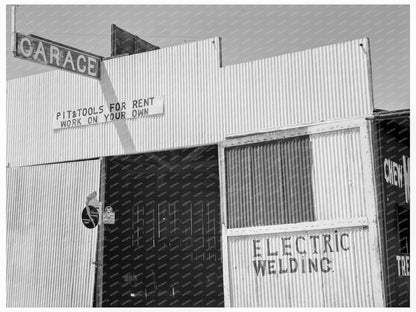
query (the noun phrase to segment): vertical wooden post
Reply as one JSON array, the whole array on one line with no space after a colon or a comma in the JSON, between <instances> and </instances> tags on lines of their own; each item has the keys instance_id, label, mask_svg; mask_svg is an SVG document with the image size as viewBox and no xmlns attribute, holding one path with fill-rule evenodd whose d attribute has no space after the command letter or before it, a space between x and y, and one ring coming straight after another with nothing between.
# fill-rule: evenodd
<instances>
[{"instance_id":1,"label":"vertical wooden post","mask_svg":"<svg viewBox=\"0 0 416 312\"><path fill-rule=\"evenodd\" d=\"M231 305L230 294L228 256L228 248L227 225L227 220L226 197L226 179L225 156L225 152L224 147L220 143L218 147L219 161L220 199L221 213L221 239L222 247L221 245L222 255L223 272L224 306L229 308Z\"/></svg>"},{"instance_id":2,"label":"vertical wooden post","mask_svg":"<svg viewBox=\"0 0 416 312\"><path fill-rule=\"evenodd\" d=\"M15 56L16 50L16 5L12 5L11 8L11 50Z\"/></svg>"},{"instance_id":3,"label":"vertical wooden post","mask_svg":"<svg viewBox=\"0 0 416 312\"><path fill-rule=\"evenodd\" d=\"M103 279L104 252L104 225L102 221L102 215L105 208L105 196L106 174L106 160L103 156L100 159L101 164L100 173L100 181L99 200L101 204L100 214L98 228L97 251L96 262L96 278L95 301L95 307L102 307Z\"/></svg>"},{"instance_id":4,"label":"vertical wooden post","mask_svg":"<svg viewBox=\"0 0 416 312\"><path fill-rule=\"evenodd\" d=\"M371 121L364 121L363 125L360 128L362 147L362 162L365 164L363 168L365 193L368 219L369 225L369 234L370 254L372 259L372 263L371 267L373 280L373 298L376 307L385 307L386 303L383 280L383 271L382 256L379 219L377 205L377 197L374 158L371 128Z\"/></svg>"}]
</instances>

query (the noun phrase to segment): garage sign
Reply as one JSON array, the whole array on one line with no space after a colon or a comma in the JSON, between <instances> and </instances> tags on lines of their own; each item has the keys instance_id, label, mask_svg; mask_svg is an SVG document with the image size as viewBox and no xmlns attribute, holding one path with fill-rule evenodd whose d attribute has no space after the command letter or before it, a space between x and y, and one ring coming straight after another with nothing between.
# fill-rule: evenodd
<instances>
[{"instance_id":1,"label":"garage sign","mask_svg":"<svg viewBox=\"0 0 416 312\"><path fill-rule=\"evenodd\" d=\"M16 46L15 53L16 57L37 63L54 67L94 78L100 78L100 69L102 57L54 42L50 40L31 35L24 35L16 32L15 37Z\"/></svg>"}]
</instances>

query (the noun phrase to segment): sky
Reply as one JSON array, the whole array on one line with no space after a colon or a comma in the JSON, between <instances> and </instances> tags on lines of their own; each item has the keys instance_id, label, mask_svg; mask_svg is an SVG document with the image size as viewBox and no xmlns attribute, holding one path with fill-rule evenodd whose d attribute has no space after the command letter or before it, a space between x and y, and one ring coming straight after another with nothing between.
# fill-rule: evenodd
<instances>
[{"instance_id":1,"label":"sky","mask_svg":"<svg viewBox=\"0 0 416 312\"><path fill-rule=\"evenodd\" d=\"M389 110L410 108L410 52L409 5L403 5L19 5L17 9L16 22L16 31L25 34L34 34L105 57L110 56L110 28L112 23L162 48L218 36L222 38L222 55L223 65L235 64L364 37L370 37L375 108ZM14 58L10 50L10 7L6 8L6 79L8 80L57 69Z\"/></svg>"}]
</instances>

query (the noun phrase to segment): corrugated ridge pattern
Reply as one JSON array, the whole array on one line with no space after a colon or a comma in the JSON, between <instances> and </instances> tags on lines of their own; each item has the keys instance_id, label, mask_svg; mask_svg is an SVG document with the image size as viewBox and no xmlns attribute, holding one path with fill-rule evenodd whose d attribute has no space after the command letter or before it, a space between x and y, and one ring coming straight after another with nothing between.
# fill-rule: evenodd
<instances>
[{"instance_id":1,"label":"corrugated ridge pattern","mask_svg":"<svg viewBox=\"0 0 416 312\"><path fill-rule=\"evenodd\" d=\"M8 82L7 109L8 136L7 143L7 161L13 166L37 164L97 157L101 156L136 153L145 151L170 149L188 146L195 146L217 142L223 137L220 96L218 92L218 76L220 65L219 37L202 41L104 61L101 81L62 71L55 71L14 80ZM52 130L53 114L58 111L103 105L117 101L124 101L159 95L164 97L165 111L164 115L101 124L67 129Z\"/></svg>"},{"instance_id":2,"label":"corrugated ridge pattern","mask_svg":"<svg viewBox=\"0 0 416 312\"><path fill-rule=\"evenodd\" d=\"M305 137L298 137L290 140L272 141L266 143L240 146L226 149L226 159L228 228L244 227L326 220L339 220L353 218L366 217L366 212L362 163L361 156L361 140L359 127L315 134Z\"/></svg>"},{"instance_id":3,"label":"corrugated ridge pattern","mask_svg":"<svg viewBox=\"0 0 416 312\"><path fill-rule=\"evenodd\" d=\"M366 212L362 163L361 154L361 141L359 128L354 128L310 135L312 147L313 171L313 187L315 212L317 220L338 220L351 218L366 217Z\"/></svg>"},{"instance_id":4,"label":"corrugated ridge pattern","mask_svg":"<svg viewBox=\"0 0 416 312\"><path fill-rule=\"evenodd\" d=\"M7 276L7 307L91 307L93 302L95 268L92 263L96 255L97 229L88 229L83 226L81 219L81 212L85 204L86 196L94 190L98 191L99 181L99 161L88 161L54 165L7 169Z\"/></svg>"},{"instance_id":5,"label":"corrugated ridge pattern","mask_svg":"<svg viewBox=\"0 0 416 312\"><path fill-rule=\"evenodd\" d=\"M281 237L293 236L292 241L300 235L305 237L306 242L311 235L317 235L330 232L334 235L333 231L317 231L298 234L277 234L236 237L228 237L231 293L231 306L236 307L367 307L374 306L374 301L372 297L372 286L369 253L368 230L358 229L343 230L342 233L349 233L350 250L330 253L319 253L317 258L327 257L331 262L332 271L325 273L321 271L309 273L309 269L305 267L307 273L302 273L302 259L314 258L312 242L303 244L307 256L294 255L298 262L298 271L292 273L288 272L279 274L279 268L277 259L281 258L285 264L288 256L265 256L267 249L265 239L268 238L271 252L281 250ZM257 275L252 261L276 259L274 267L276 274L267 274L268 267L265 275ZM261 249L262 257L253 258L253 240L260 240L259 245Z\"/></svg>"},{"instance_id":6,"label":"corrugated ridge pattern","mask_svg":"<svg viewBox=\"0 0 416 312\"><path fill-rule=\"evenodd\" d=\"M369 114L373 111L369 89L369 81L367 61L368 39L360 39L260 60L223 67L221 76L224 80L221 84L224 104L229 108L226 112L226 135L283 126L316 122Z\"/></svg>"},{"instance_id":7,"label":"corrugated ridge pattern","mask_svg":"<svg viewBox=\"0 0 416 312\"><path fill-rule=\"evenodd\" d=\"M13 166L37 164L184 147L216 143L235 133L250 132L287 126L371 114L373 109L370 98L367 62L368 40L362 39L231 66L220 68L220 41L218 37L197 42L104 61L103 66L103 77L101 81L62 71L55 71L14 80L8 81L7 104L7 161ZM53 114L58 111L100 105L117 100L121 101L161 94L165 99L165 115L53 131L52 126Z\"/></svg>"},{"instance_id":8,"label":"corrugated ridge pattern","mask_svg":"<svg viewBox=\"0 0 416 312\"><path fill-rule=\"evenodd\" d=\"M269 142L265 143L226 149L227 190L228 228L257 226L277 224L295 223L315 220L313 205L311 144L307 136L286 140Z\"/></svg>"}]
</instances>

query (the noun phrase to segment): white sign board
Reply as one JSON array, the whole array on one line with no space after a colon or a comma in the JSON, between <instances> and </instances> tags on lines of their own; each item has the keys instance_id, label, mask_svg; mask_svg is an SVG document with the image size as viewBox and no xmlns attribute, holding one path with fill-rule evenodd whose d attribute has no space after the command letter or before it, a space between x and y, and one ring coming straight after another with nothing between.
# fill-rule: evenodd
<instances>
[{"instance_id":1,"label":"white sign board","mask_svg":"<svg viewBox=\"0 0 416 312\"><path fill-rule=\"evenodd\" d=\"M51 66L93 78L100 78L101 61L102 57L85 52L78 49L66 46L48 39L38 37L33 35L27 36L16 32L15 37L16 46L15 49L15 57L45 65Z\"/></svg>"},{"instance_id":2,"label":"white sign board","mask_svg":"<svg viewBox=\"0 0 416 312\"><path fill-rule=\"evenodd\" d=\"M111 206L107 206L103 214L103 224L115 224L115 213L113 211Z\"/></svg>"},{"instance_id":3,"label":"white sign board","mask_svg":"<svg viewBox=\"0 0 416 312\"><path fill-rule=\"evenodd\" d=\"M162 114L164 113L164 104L163 97L159 96L143 98L134 99L133 100L88 107L58 111L54 113L53 122L53 129L57 129L70 128L114 121L117 120L138 118Z\"/></svg>"}]
</instances>

